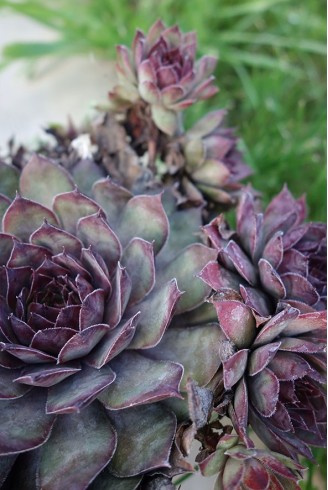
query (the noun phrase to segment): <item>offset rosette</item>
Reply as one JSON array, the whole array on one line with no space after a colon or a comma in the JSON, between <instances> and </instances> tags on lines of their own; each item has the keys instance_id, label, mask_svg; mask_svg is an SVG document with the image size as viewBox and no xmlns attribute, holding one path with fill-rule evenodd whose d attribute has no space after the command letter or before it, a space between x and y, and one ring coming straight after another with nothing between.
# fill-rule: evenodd
<instances>
[{"instance_id":1,"label":"offset rosette","mask_svg":"<svg viewBox=\"0 0 328 490\"><path fill-rule=\"evenodd\" d=\"M249 449L234 435L224 435L220 439L215 451L198 463L203 476L213 476L219 474L214 488L225 490L253 490L258 489L269 490L284 490L287 488L291 490L301 490L297 482L301 479L304 468L294 461L277 453L253 448Z\"/></svg>"},{"instance_id":2,"label":"offset rosette","mask_svg":"<svg viewBox=\"0 0 328 490\"><path fill-rule=\"evenodd\" d=\"M158 128L165 133L171 135L178 133L180 131L178 113L199 100L207 99L217 93L218 89L213 84L214 78L212 74L216 65L216 58L209 56L204 56L196 62L195 58L197 43L196 34L192 32L182 34L178 26L168 28L159 20L154 24L146 35L141 31L137 31L131 49L121 45L117 47L118 60L117 65L119 83L109 95L114 108L121 109L134 105L141 100L150 106L153 120Z\"/></svg>"},{"instance_id":3,"label":"offset rosette","mask_svg":"<svg viewBox=\"0 0 328 490\"><path fill-rule=\"evenodd\" d=\"M181 397L180 382L199 360L188 360L184 365L166 358L167 345L174 340L177 349L186 350L203 327L181 328L183 339L174 329L166 331L174 315L190 311L202 304L210 288L195 276L216 255L215 251L199 243L187 243L170 233L168 219L161 202L161 195L133 197L127 190L104 178L95 182L92 189L93 198L85 196L77 189L64 169L41 157L34 156L19 175L12 167L1 167L0 199L3 214L0 238L0 368L1 372L0 407L0 446L1 478L14 488L23 488L26 481L49 490L68 488L84 489L99 485L117 488L122 484L135 489L142 480L142 475L157 468L171 468L170 452L176 429L176 416L161 400ZM206 383L217 369L217 352L209 353L210 365L204 376ZM209 338L205 340L204 349L219 338L218 325L208 325ZM165 347L164 356L160 355L161 341ZM151 351L157 351L157 357L147 355ZM20 192L11 200L17 187Z\"/></svg>"},{"instance_id":4,"label":"offset rosette","mask_svg":"<svg viewBox=\"0 0 328 490\"><path fill-rule=\"evenodd\" d=\"M203 229L213 247L218 250L218 261L208 265L202 272L200 277L216 291L227 288L238 292L249 307L260 317L268 317L286 303L305 313L309 311L326 309L326 225L322 223L312 223L304 222L306 215L306 206L303 198L295 200L286 187L271 202L264 213L257 212L255 200L251 194L245 193L241 199L237 212L237 230L231 230L221 215Z\"/></svg>"},{"instance_id":5,"label":"offset rosette","mask_svg":"<svg viewBox=\"0 0 328 490\"><path fill-rule=\"evenodd\" d=\"M239 182L251 174L251 169L244 163L242 155L237 148L237 140L233 129L221 127L222 122L226 114L226 110L217 110L209 113L194 125L182 138L182 148L185 159L183 176L180 178L182 191L190 201L198 203L203 201L203 194L206 200L226 206L230 206L236 203L236 199L242 186Z\"/></svg>"},{"instance_id":6,"label":"offset rosette","mask_svg":"<svg viewBox=\"0 0 328 490\"><path fill-rule=\"evenodd\" d=\"M220 292L218 296L220 300L213 299L221 329L226 337L220 343L220 358L222 362L222 379L225 391L223 397L215 410L219 412L224 406L228 407L228 413L239 436L248 447L254 446L246 433L249 424L270 450L295 458L300 454L312 458L309 445L326 446L326 402L324 389L326 361L326 312L302 313L291 305L258 326L256 314L238 298L231 299L231 293Z\"/></svg>"}]
</instances>

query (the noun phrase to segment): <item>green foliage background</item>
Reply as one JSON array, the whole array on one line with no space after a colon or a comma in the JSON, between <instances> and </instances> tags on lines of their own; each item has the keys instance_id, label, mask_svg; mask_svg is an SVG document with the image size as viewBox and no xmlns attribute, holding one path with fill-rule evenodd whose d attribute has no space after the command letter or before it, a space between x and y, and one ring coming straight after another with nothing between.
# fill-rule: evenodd
<instances>
[{"instance_id":1,"label":"green foliage background","mask_svg":"<svg viewBox=\"0 0 328 490\"><path fill-rule=\"evenodd\" d=\"M285 181L296 197L306 192L309 206L309 218L326 221L326 104L325 56L326 52L326 3L322 0L124 0L0 0L0 8L7 8L29 17L59 32L58 41L50 43L17 43L7 46L3 53L2 67L15 60L23 58L34 61L44 55L69 56L75 53L91 53L103 58L113 59L115 55L114 46L119 43L130 44L136 27L145 30L159 17L169 25L177 22L184 31L196 30L199 41L199 54L215 54L219 59L216 75L221 91L215 98L191 108L188 113L190 124L211 108L225 107L230 110L229 123L237 128L246 160L254 170L253 185L262 192L266 202L279 191ZM303 488L314 490L312 476L317 470L310 464L309 477ZM316 455L320 464L320 472L325 475L324 453L319 450Z\"/></svg>"}]
</instances>

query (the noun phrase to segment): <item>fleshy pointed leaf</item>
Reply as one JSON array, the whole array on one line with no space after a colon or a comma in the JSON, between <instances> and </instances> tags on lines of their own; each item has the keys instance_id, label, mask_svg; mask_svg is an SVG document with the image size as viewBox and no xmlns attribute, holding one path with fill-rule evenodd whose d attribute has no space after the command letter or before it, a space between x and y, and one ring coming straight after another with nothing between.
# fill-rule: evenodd
<instances>
[{"instance_id":1,"label":"fleshy pointed leaf","mask_svg":"<svg viewBox=\"0 0 328 490\"><path fill-rule=\"evenodd\" d=\"M13 166L0 161L0 193L9 198L14 198L16 193L19 189L19 171Z\"/></svg>"},{"instance_id":2,"label":"fleshy pointed leaf","mask_svg":"<svg viewBox=\"0 0 328 490\"><path fill-rule=\"evenodd\" d=\"M281 335L287 335L295 336L314 331L314 330L319 329L325 330L327 323L327 315L325 311L318 312L313 312L299 315L297 318L292 319L288 321L286 326Z\"/></svg>"},{"instance_id":3,"label":"fleshy pointed leaf","mask_svg":"<svg viewBox=\"0 0 328 490\"><path fill-rule=\"evenodd\" d=\"M155 269L153 245L145 240L138 238L133 238L124 251L122 259L122 264L126 269L131 281L131 291L129 299L129 306L139 302L146 296L148 295L154 286L155 282Z\"/></svg>"},{"instance_id":4,"label":"fleshy pointed leaf","mask_svg":"<svg viewBox=\"0 0 328 490\"><path fill-rule=\"evenodd\" d=\"M91 352L94 347L98 344L108 331L109 329L108 325L104 324L97 324L86 328L72 336L66 343L61 350L58 356L58 363L64 363L76 359L82 358Z\"/></svg>"},{"instance_id":5,"label":"fleshy pointed leaf","mask_svg":"<svg viewBox=\"0 0 328 490\"><path fill-rule=\"evenodd\" d=\"M59 217L61 223L65 231L76 235L76 227L79 220L81 218L89 215L96 214L100 211L100 207L96 202L85 196L76 189L73 191L63 193L58 195L54 198L53 207L54 210Z\"/></svg>"},{"instance_id":6,"label":"fleshy pointed leaf","mask_svg":"<svg viewBox=\"0 0 328 490\"><path fill-rule=\"evenodd\" d=\"M160 250L167 240L169 226L167 217L161 201L161 194L157 195L144 195L136 196L129 200L125 207L121 216L118 235L123 245L127 245L131 239L138 237L150 242L154 241L154 250L156 255Z\"/></svg>"},{"instance_id":7,"label":"fleshy pointed leaf","mask_svg":"<svg viewBox=\"0 0 328 490\"><path fill-rule=\"evenodd\" d=\"M110 470L115 476L124 477L134 476L152 469L170 467L169 458L172 444L176 429L176 420L173 413L159 404L152 404L144 406L127 409L119 412L111 411L110 416L118 435L118 442L115 454L110 464Z\"/></svg>"},{"instance_id":8,"label":"fleshy pointed leaf","mask_svg":"<svg viewBox=\"0 0 328 490\"><path fill-rule=\"evenodd\" d=\"M167 361L157 361L149 359L135 352L125 351L111 361L111 367L116 374L116 378L112 385L104 392L100 395L100 399L107 409L116 410L151 403L170 397L182 397L179 394L179 385L183 373L183 369L181 365Z\"/></svg>"},{"instance_id":9,"label":"fleshy pointed leaf","mask_svg":"<svg viewBox=\"0 0 328 490\"><path fill-rule=\"evenodd\" d=\"M248 372L251 377L263 370L269 363L273 359L281 344L280 342L276 342L270 344L264 345L252 351L249 357L248 368Z\"/></svg>"},{"instance_id":10,"label":"fleshy pointed leaf","mask_svg":"<svg viewBox=\"0 0 328 490\"><path fill-rule=\"evenodd\" d=\"M224 381L224 385L227 390L231 389L240 379L244 374L246 368L248 357L248 353L249 353L248 349L243 349L238 351L226 360L223 363Z\"/></svg>"},{"instance_id":11,"label":"fleshy pointed leaf","mask_svg":"<svg viewBox=\"0 0 328 490\"><path fill-rule=\"evenodd\" d=\"M220 326L229 340L230 339L238 348L248 348L252 343L256 335L256 327L255 320L249 307L238 301L214 301L213 303L216 309Z\"/></svg>"},{"instance_id":12,"label":"fleshy pointed leaf","mask_svg":"<svg viewBox=\"0 0 328 490\"><path fill-rule=\"evenodd\" d=\"M84 365L82 370L58 384L49 388L46 410L48 414L54 413L57 414L68 414L78 412L87 406L108 386L115 380L115 374L107 365L100 370L94 369Z\"/></svg>"},{"instance_id":13,"label":"fleshy pointed leaf","mask_svg":"<svg viewBox=\"0 0 328 490\"><path fill-rule=\"evenodd\" d=\"M39 468L40 484L43 490L61 490L65 488L78 488L82 490L86 489L90 483L110 461L116 448L116 434L108 418L100 405L94 403L78 414L60 416L60 421L55 426L48 442L41 451Z\"/></svg>"},{"instance_id":14,"label":"fleshy pointed leaf","mask_svg":"<svg viewBox=\"0 0 328 490\"><path fill-rule=\"evenodd\" d=\"M271 417L275 411L279 394L279 383L278 379L270 369L264 368L260 373L249 378L249 390L250 398L254 406L263 417Z\"/></svg>"},{"instance_id":15,"label":"fleshy pointed leaf","mask_svg":"<svg viewBox=\"0 0 328 490\"><path fill-rule=\"evenodd\" d=\"M75 257L79 257L81 252L82 247L82 243L74 236L58 228L53 226L47 222L44 222L41 227L34 232L31 236L31 243L48 248L55 255L62 252L64 248L65 251Z\"/></svg>"},{"instance_id":16,"label":"fleshy pointed leaf","mask_svg":"<svg viewBox=\"0 0 328 490\"><path fill-rule=\"evenodd\" d=\"M151 108L153 121L158 128L166 134L170 136L173 136L178 133L179 129L178 115L175 111L166 109L159 105L152 105Z\"/></svg>"},{"instance_id":17,"label":"fleshy pointed leaf","mask_svg":"<svg viewBox=\"0 0 328 490\"><path fill-rule=\"evenodd\" d=\"M23 168L20 179L20 188L23 196L30 199L35 200L48 207L52 207L53 198L57 195L64 192L68 192L74 189L74 184L68 172L61 166L55 164L40 155L34 154L29 161Z\"/></svg>"},{"instance_id":18,"label":"fleshy pointed leaf","mask_svg":"<svg viewBox=\"0 0 328 490\"><path fill-rule=\"evenodd\" d=\"M12 370L0 368L0 400L6 400L19 398L25 395L31 388L13 382L18 374L16 370Z\"/></svg>"},{"instance_id":19,"label":"fleshy pointed leaf","mask_svg":"<svg viewBox=\"0 0 328 490\"><path fill-rule=\"evenodd\" d=\"M255 340L253 344L253 347L263 345L269 343L278 337L284 330L290 322L298 317L299 311L295 308L288 306L287 308L271 318L262 328Z\"/></svg>"},{"instance_id":20,"label":"fleshy pointed leaf","mask_svg":"<svg viewBox=\"0 0 328 490\"><path fill-rule=\"evenodd\" d=\"M170 323L174 310L176 304L182 294L179 290L175 278L160 288L156 290L144 301L133 309L140 312L140 316L138 328L130 344L129 348L140 349L147 349L156 346L161 340L166 329Z\"/></svg>"},{"instance_id":21,"label":"fleshy pointed leaf","mask_svg":"<svg viewBox=\"0 0 328 490\"><path fill-rule=\"evenodd\" d=\"M14 380L18 383L22 383L26 385L38 386L43 387L49 387L62 381L66 378L80 371L81 367L77 364L76 365L72 364L67 364L63 366L55 365L52 364L39 366L29 367L21 371L19 376Z\"/></svg>"},{"instance_id":22,"label":"fleshy pointed leaf","mask_svg":"<svg viewBox=\"0 0 328 490\"><path fill-rule=\"evenodd\" d=\"M278 299L284 298L286 295L286 290L283 282L279 275L270 263L270 262L262 258L261 258L259 262L259 272L262 286L266 292L267 292L275 298Z\"/></svg>"},{"instance_id":23,"label":"fleshy pointed leaf","mask_svg":"<svg viewBox=\"0 0 328 490\"><path fill-rule=\"evenodd\" d=\"M23 198L18 195L8 208L3 218L2 226L3 228L3 232L14 235L23 241L28 242L30 236L36 229L40 227L46 218L50 224L58 225L57 219L53 212L47 208L36 202Z\"/></svg>"},{"instance_id":24,"label":"fleshy pointed leaf","mask_svg":"<svg viewBox=\"0 0 328 490\"><path fill-rule=\"evenodd\" d=\"M1 401L0 421L1 426L0 437L0 455L15 454L37 448L46 442L50 434L55 418L54 416L45 414L46 391L39 389L35 389L25 395L24 400L24 410L22 410L22 405L20 400L5 400Z\"/></svg>"},{"instance_id":25,"label":"fleshy pointed leaf","mask_svg":"<svg viewBox=\"0 0 328 490\"><path fill-rule=\"evenodd\" d=\"M93 185L93 194L96 200L105 211L107 215L109 224L116 231L116 226L121 213L128 202L132 198L132 194L126 189L116 184L109 179L104 179L97 182Z\"/></svg>"}]
</instances>

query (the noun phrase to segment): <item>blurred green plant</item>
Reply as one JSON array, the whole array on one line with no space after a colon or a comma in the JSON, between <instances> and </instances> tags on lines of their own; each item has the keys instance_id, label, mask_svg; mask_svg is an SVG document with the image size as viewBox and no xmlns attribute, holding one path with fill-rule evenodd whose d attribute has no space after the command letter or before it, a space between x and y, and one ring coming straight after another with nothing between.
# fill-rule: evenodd
<instances>
[{"instance_id":1,"label":"blurred green plant","mask_svg":"<svg viewBox=\"0 0 328 490\"><path fill-rule=\"evenodd\" d=\"M248 162L254 168L253 185L262 192L265 201L269 201L280 190L283 183L287 182L290 189L297 196L307 193L311 219L326 220L326 174L325 159L326 112L323 102L326 96L325 61L326 6L323 0L235 0L180 0L91 0L0 0L0 8L7 9L28 17L58 32L58 40L53 42L15 43L6 46L2 54L2 68L17 59L36 60L46 55L68 56L78 53L92 53L100 57L114 59L116 43L130 44L136 28L147 29L159 17L169 25L178 22L183 30L194 30L198 33L200 54L215 54L220 60L216 73L221 90L215 100L197 105L189 110L190 125L208 109L219 106L230 109L230 123L236 126L241 137L241 146ZM314 490L313 476L318 468L309 462L308 480L302 485L305 490ZM315 450L322 478L326 480L326 468L323 450Z\"/></svg>"}]
</instances>

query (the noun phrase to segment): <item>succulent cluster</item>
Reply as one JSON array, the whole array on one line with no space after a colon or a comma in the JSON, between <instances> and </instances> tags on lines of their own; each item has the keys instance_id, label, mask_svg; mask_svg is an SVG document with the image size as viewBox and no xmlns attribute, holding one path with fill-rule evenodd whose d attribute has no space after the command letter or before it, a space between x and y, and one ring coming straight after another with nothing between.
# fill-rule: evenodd
<instances>
[{"instance_id":1,"label":"succulent cluster","mask_svg":"<svg viewBox=\"0 0 328 490\"><path fill-rule=\"evenodd\" d=\"M196 42L195 33L182 34L177 26L167 28L158 20L146 36L138 30L131 49L118 46L118 84L110 94L111 107L98 122L82 130L49 128L57 143L40 147L43 156L21 149L0 165L0 487L4 490L60 490L67 487L76 490L173 490L175 476L195 471L186 458L195 439L202 444L196 460L203 476L217 475L216 490L271 490L296 489L305 469L299 463L299 455L312 459L311 446L325 446L326 409L324 388L326 361L326 229L323 223L306 223L305 199L294 200L286 186L262 214L257 194L239 183L251 173L243 162L233 131L223 126L224 110L210 112L186 132L183 125L183 109L216 93L213 83L214 59L208 55L195 62ZM236 230L231 229L222 213L209 222L209 216L236 204ZM263 446L257 447L255 432Z\"/></svg>"}]
</instances>

